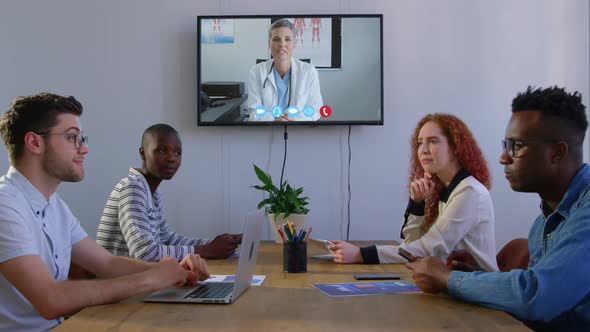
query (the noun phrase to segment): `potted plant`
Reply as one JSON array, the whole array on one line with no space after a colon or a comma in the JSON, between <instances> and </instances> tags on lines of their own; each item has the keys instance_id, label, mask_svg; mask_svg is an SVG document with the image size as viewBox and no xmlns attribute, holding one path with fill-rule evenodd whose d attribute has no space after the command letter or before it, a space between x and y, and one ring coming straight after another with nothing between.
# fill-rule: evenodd
<instances>
[{"instance_id":1,"label":"potted plant","mask_svg":"<svg viewBox=\"0 0 590 332\"><path fill-rule=\"evenodd\" d=\"M253 188L267 192L268 196L258 204L257 209L264 208L273 231L276 243L283 243L282 238L277 230L278 226L287 220L292 221L296 229L300 229L304 226L306 216L310 209L307 208L309 197L299 197L303 192L303 187L295 189L288 184L286 180L281 183L278 188L273 182L271 176L254 164L254 169L257 177L263 184L252 186Z\"/></svg>"}]
</instances>

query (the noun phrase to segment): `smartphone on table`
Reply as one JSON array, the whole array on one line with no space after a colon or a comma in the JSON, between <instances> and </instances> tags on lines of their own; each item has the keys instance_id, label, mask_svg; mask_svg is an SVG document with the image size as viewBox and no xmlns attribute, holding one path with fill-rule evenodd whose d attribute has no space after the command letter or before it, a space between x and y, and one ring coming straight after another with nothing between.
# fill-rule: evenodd
<instances>
[{"instance_id":1,"label":"smartphone on table","mask_svg":"<svg viewBox=\"0 0 590 332\"><path fill-rule=\"evenodd\" d=\"M356 280L397 280L401 279L399 275L387 273L358 273L353 275Z\"/></svg>"},{"instance_id":2,"label":"smartphone on table","mask_svg":"<svg viewBox=\"0 0 590 332\"><path fill-rule=\"evenodd\" d=\"M414 262L417 258L417 257L408 251L400 247L398 251L398 254L410 262Z\"/></svg>"}]
</instances>

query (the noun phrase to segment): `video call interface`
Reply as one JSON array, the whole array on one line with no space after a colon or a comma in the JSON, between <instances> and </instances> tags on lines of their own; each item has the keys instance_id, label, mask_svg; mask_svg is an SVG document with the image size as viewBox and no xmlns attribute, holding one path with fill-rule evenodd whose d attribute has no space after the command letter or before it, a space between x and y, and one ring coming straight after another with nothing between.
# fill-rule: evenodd
<instances>
[{"instance_id":1,"label":"video call interface","mask_svg":"<svg viewBox=\"0 0 590 332\"><path fill-rule=\"evenodd\" d=\"M330 16L218 16L198 16L198 45L197 49L199 98L197 116L198 125L238 125L301 124L319 125L324 124L356 124L383 125L383 108L382 15L352 15Z\"/></svg>"}]
</instances>

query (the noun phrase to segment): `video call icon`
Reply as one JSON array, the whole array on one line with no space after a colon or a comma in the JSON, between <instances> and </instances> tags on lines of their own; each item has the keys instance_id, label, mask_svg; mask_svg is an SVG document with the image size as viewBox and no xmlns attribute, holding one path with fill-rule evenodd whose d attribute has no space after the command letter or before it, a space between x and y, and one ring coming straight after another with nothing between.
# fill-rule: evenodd
<instances>
[{"instance_id":1,"label":"video call icon","mask_svg":"<svg viewBox=\"0 0 590 332\"><path fill-rule=\"evenodd\" d=\"M266 113L267 112L265 107L261 105L257 107L256 106L255 113L257 117L264 117Z\"/></svg>"},{"instance_id":2,"label":"video call icon","mask_svg":"<svg viewBox=\"0 0 590 332\"><path fill-rule=\"evenodd\" d=\"M295 106L291 106L287 108L287 112L289 116L294 117L298 114L298 110Z\"/></svg>"},{"instance_id":3,"label":"video call icon","mask_svg":"<svg viewBox=\"0 0 590 332\"><path fill-rule=\"evenodd\" d=\"M324 105L320 107L320 115L325 118L330 117L330 116L332 112L331 107L327 105Z\"/></svg>"},{"instance_id":4,"label":"video call icon","mask_svg":"<svg viewBox=\"0 0 590 332\"><path fill-rule=\"evenodd\" d=\"M272 107L271 113L273 117L277 118L281 116L283 112L283 109L279 106L277 105Z\"/></svg>"},{"instance_id":5,"label":"video call icon","mask_svg":"<svg viewBox=\"0 0 590 332\"><path fill-rule=\"evenodd\" d=\"M303 115L308 118L312 118L316 112L315 108L311 105L305 105L302 111ZM274 118L280 118L283 114L283 108L278 105L272 107L270 112ZM332 112L331 107L327 105L322 105L319 112L321 116L325 118L330 117ZM258 105L255 110L255 113L258 118L261 118L265 116L267 112L266 108L262 105ZM291 117L295 117L298 115L299 111L296 106L290 106L285 109L287 114Z\"/></svg>"},{"instance_id":6,"label":"video call icon","mask_svg":"<svg viewBox=\"0 0 590 332\"><path fill-rule=\"evenodd\" d=\"M309 118L312 118L315 113L315 111L314 107L310 105L306 105L303 110L304 117L305 116Z\"/></svg>"}]
</instances>

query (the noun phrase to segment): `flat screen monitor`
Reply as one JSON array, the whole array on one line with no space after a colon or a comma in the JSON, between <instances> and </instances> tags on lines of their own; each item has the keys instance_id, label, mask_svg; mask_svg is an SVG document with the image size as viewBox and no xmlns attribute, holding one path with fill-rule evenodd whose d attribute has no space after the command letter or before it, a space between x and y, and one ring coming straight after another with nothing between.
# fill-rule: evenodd
<instances>
[{"instance_id":1,"label":"flat screen monitor","mask_svg":"<svg viewBox=\"0 0 590 332\"><path fill-rule=\"evenodd\" d=\"M359 15L299 15L197 16L197 83L198 89L197 126L317 125L383 125L383 16L379 14L363 14Z\"/></svg>"}]
</instances>

